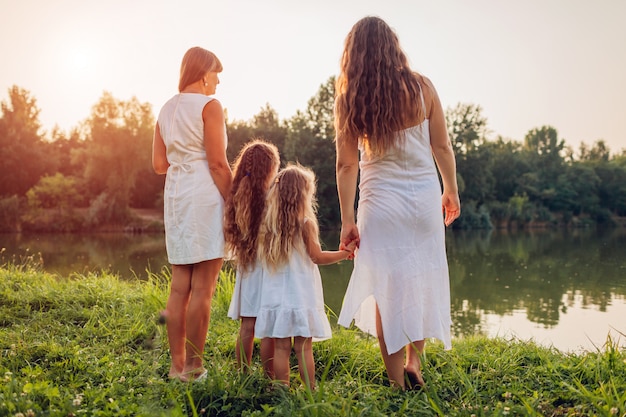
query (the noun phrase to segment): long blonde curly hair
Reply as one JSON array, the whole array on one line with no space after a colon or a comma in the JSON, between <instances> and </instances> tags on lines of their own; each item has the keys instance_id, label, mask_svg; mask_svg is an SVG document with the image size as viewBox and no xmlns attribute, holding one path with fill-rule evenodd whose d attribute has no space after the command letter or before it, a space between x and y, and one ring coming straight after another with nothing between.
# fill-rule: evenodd
<instances>
[{"instance_id":1,"label":"long blonde curly hair","mask_svg":"<svg viewBox=\"0 0 626 417\"><path fill-rule=\"evenodd\" d=\"M253 139L242 148L233 165L233 183L230 195L226 202L224 226L224 233L227 249L233 256L237 267L247 270L255 264L257 257L259 231L266 204L266 194L269 187L280 166L280 159L278 150L275 145L259 139Z\"/></svg>"},{"instance_id":2,"label":"long blonde curly hair","mask_svg":"<svg viewBox=\"0 0 626 417\"><path fill-rule=\"evenodd\" d=\"M275 181L268 191L266 210L261 229L259 255L268 269L275 270L287 262L294 250L306 254L306 242L311 238L318 239L319 228L316 215L317 204L315 196L316 190L316 177L311 169L298 164L291 163L277 174ZM306 235L304 224L305 219L313 225L314 235L310 236Z\"/></svg>"},{"instance_id":3,"label":"long blonde curly hair","mask_svg":"<svg viewBox=\"0 0 626 417\"><path fill-rule=\"evenodd\" d=\"M335 128L338 136L348 141L356 141L360 138L364 143L366 151L379 157L396 145L399 139L397 133L406 128L408 123L417 118L423 110L419 99L421 75L411 70L406 56L400 46L398 37L385 21L377 17L369 16L360 20L353 26L346 39L340 65L340 73L336 82L335 119Z\"/></svg>"}]
</instances>

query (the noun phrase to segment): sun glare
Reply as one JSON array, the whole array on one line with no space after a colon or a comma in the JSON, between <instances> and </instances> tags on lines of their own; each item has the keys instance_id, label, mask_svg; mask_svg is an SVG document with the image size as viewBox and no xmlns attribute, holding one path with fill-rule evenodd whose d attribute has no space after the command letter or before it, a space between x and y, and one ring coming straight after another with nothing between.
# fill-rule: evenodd
<instances>
[{"instance_id":1,"label":"sun glare","mask_svg":"<svg viewBox=\"0 0 626 417\"><path fill-rule=\"evenodd\" d=\"M77 46L69 48L66 54L65 61L67 72L73 77L83 79L87 78L93 71L94 58L93 53L86 48Z\"/></svg>"}]
</instances>

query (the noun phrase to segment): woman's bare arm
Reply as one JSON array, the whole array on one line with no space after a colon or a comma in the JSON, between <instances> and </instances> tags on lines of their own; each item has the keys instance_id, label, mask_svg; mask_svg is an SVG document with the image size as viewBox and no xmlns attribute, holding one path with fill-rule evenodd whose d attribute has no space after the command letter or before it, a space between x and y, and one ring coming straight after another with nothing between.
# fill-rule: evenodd
<instances>
[{"instance_id":1,"label":"woman's bare arm","mask_svg":"<svg viewBox=\"0 0 626 417\"><path fill-rule=\"evenodd\" d=\"M460 216L460 203L456 175L456 164L455 157L451 142L449 138L446 125L444 112L440 100L436 91L430 80L424 77L426 84L425 94L427 99L431 104L429 118L431 148L443 182L442 207L445 212L445 223L447 227L449 225Z\"/></svg>"},{"instance_id":2,"label":"woman's bare arm","mask_svg":"<svg viewBox=\"0 0 626 417\"><path fill-rule=\"evenodd\" d=\"M204 134L204 138L205 146L209 168L214 181L223 198L226 199L229 194L232 183L232 172L226 156L226 133L224 113L221 103L217 100L212 100L203 108Z\"/></svg>"},{"instance_id":3,"label":"woman's bare arm","mask_svg":"<svg viewBox=\"0 0 626 417\"><path fill-rule=\"evenodd\" d=\"M358 247L359 241L359 233L356 224L355 210L354 208L359 168L358 146L356 141L349 141L339 135L336 137L336 177L342 225L340 243L345 244L355 241Z\"/></svg>"},{"instance_id":4,"label":"woman's bare arm","mask_svg":"<svg viewBox=\"0 0 626 417\"><path fill-rule=\"evenodd\" d=\"M152 164L154 171L158 174L166 174L169 164L166 153L166 147L164 143L163 139L160 133L160 128L158 122L157 122L155 127L153 139L152 152Z\"/></svg>"}]
</instances>

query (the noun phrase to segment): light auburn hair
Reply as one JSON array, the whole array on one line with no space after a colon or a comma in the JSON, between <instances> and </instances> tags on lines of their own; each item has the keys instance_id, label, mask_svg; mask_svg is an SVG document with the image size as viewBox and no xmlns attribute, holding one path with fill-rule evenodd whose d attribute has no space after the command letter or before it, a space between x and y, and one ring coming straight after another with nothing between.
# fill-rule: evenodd
<instances>
[{"instance_id":1,"label":"light auburn hair","mask_svg":"<svg viewBox=\"0 0 626 417\"><path fill-rule=\"evenodd\" d=\"M255 264L257 257L259 231L266 204L266 193L280 166L280 159L278 150L275 145L260 139L253 139L246 144L239 153L233 165L233 182L230 194L226 202L224 225L224 233L227 250L231 253L238 268L248 270Z\"/></svg>"},{"instance_id":2,"label":"light auburn hair","mask_svg":"<svg viewBox=\"0 0 626 417\"><path fill-rule=\"evenodd\" d=\"M406 55L401 49L397 35L387 23L378 17L369 16L358 21L353 27L346 38L340 65L340 73L336 82L335 117L335 127L338 137L350 142L361 139L367 152L376 156L382 156L404 136L397 134L424 111L419 100L421 75L411 70Z\"/></svg>"},{"instance_id":3,"label":"light auburn hair","mask_svg":"<svg viewBox=\"0 0 626 417\"><path fill-rule=\"evenodd\" d=\"M259 256L270 270L274 270L287 263L294 250L306 255L306 243L310 238L318 239L319 228L316 215L317 204L315 196L316 190L316 177L311 169L297 164L291 163L277 174L276 179L268 191L265 216L261 228ZM305 218L313 227L313 236L306 235L304 226Z\"/></svg>"},{"instance_id":4,"label":"light auburn hair","mask_svg":"<svg viewBox=\"0 0 626 417\"><path fill-rule=\"evenodd\" d=\"M201 47L192 47L187 51L183 57L181 64L178 89L180 93L188 86L203 78L208 71L220 73L223 69L222 64L215 54Z\"/></svg>"}]
</instances>

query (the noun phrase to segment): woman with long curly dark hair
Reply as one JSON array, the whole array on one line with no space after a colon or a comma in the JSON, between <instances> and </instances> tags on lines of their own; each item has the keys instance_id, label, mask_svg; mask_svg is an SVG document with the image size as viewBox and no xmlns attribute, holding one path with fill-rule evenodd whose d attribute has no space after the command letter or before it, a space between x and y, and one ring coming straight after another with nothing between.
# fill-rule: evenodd
<instances>
[{"instance_id":1,"label":"woman with long curly dark hair","mask_svg":"<svg viewBox=\"0 0 626 417\"><path fill-rule=\"evenodd\" d=\"M360 329L377 336L390 383L400 388L423 386L420 357L426 338L434 337L443 341L446 348L450 347L450 307L449 280L443 227L449 225L461 214L456 177L455 157L447 132L442 106L432 82L424 76L412 70L393 30L379 17L365 17L355 24L346 39L336 86L335 118L337 158L337 184L342 218L341 245L356 241L358 245L353 271L338 320L340 325L349 326L353 320ZM358 174L360 173L358 213L354 207ZM443 191L438 178L437 167L442 178Z\"/></svg>"}]
</instances>

